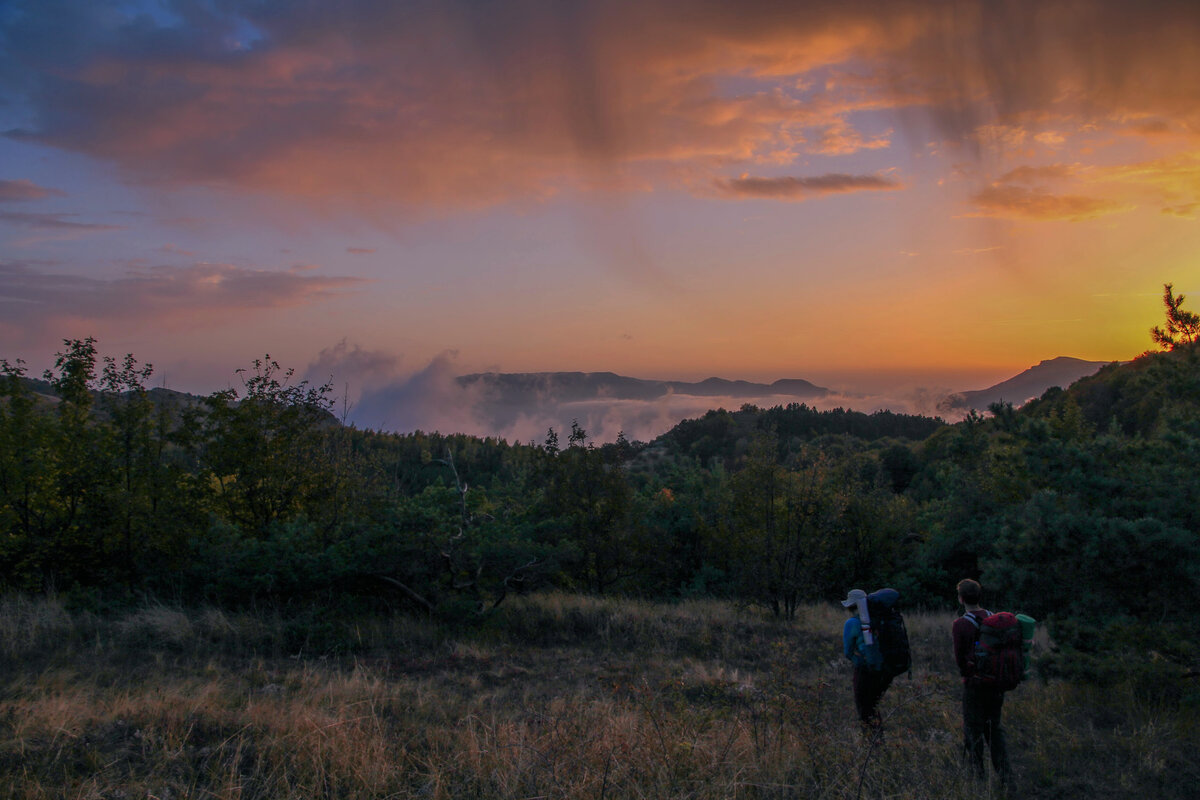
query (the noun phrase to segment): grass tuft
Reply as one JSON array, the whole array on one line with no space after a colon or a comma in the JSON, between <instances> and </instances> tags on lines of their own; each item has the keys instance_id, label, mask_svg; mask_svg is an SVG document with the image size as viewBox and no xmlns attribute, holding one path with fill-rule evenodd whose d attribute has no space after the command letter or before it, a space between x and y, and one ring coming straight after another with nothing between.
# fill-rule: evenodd
<instances>
[{"instance_id":1,"label":"grass tuft","mask_svg":"<svg viewBox=\"0 0 1200 800\"><path fill-rule=\"evenodd\" d=\"M5 798L444 798L847 798L951 798L1000 796L997 786L977 782L959 763L959 686L949 654L949 615L911 614L908 625L917 661L912 675L898 679L883 700L886 738L863 741L855 723L847 667L840 655L841 610L834 606L806 607L794 623L777 622L751 611L708 601L663 606L639 601L545 595L508 604L478 629L452 631L410 617L338 617L318 609L255 614L153 605L111 619L67 612L54 601L13 597L0 601L0 655L6 663L0 701L0 783ZM1132 689L1087 687L1052 681L1028 683L1008 696L1005 713L1017 784L1009 796L1056 798L1188 797L1200 774L1190 755L1198 745L1195 715L1175 704L1146 705ZM306 620L322 624L321 636L300 634Z\"/></svg>"}]
</instances>

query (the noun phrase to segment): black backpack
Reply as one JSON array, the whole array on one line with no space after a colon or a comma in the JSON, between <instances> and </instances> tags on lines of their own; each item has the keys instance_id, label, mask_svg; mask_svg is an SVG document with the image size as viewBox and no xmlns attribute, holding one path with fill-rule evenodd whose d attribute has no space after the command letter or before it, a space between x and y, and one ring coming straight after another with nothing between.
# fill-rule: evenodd
<instances>
[{"instance_id":1,"label":"black backpack","mask_svg":"<svg viewBox=\"0 0 1200 800\"><path fill-rule=\"evenodd\" d=\"M908 671L911 667L911 652L905 622L898 608L899 593L895 589L885 588L868 595L867 600L870 626L875 642L868 650L875 648L876 653L868 653L868 665L872 668L889 674L894 677Z\"/></svg>"}]
</instances>

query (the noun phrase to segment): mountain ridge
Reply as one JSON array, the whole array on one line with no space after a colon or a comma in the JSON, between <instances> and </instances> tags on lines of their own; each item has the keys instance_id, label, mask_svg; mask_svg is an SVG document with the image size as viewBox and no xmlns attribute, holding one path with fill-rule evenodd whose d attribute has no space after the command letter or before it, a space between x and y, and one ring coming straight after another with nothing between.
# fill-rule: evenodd
<instances>
[{"instance_id":1,"label":"mountain ridge","mask_svg":"<svg viewBox=\"0 0 1200 800\"><path fill-rule=\"evenodd\" d=\"M1017 408L1041 396L1047 390L1055 386L1066 388L1080 379L1093 375L1103 367L1116 362L1112 361L1091 361L1065 356L1046 359L1014 376L984 389L960 392L950 395L939 406L939 411L946 413L972 409L982 411L997 402L1008 402Z\"/></svg>"},{"instance_id":2,"label":"mountain ridge","mask_svg":"<svg viewBox=\"0 0 1200 800\"><path fill-rule=\"evenodd\" d=\"M458 376L454 381L463 388L479 388L494 397L498 393L505 395L508 402L519 402L511 395L516 394L535 400L548 392L565 401L604 398L622 400L652 400L672 393L704 397L715 396L745 398L779 395L815 399L829 395L831 390L800 378L783 378L769 384L727 379L714 376L697 382L656 380L633 378L608 371L598 372L557 372L512 373L486 372Z\"/></svg>"}]
</instances>

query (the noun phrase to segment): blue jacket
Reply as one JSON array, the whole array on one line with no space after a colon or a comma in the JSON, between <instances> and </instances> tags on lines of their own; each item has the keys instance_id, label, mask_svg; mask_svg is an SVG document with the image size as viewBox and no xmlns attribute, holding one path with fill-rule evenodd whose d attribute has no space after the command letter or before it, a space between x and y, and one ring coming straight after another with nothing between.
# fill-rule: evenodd
<instances>
[{"instance_id":1,"label":"blue jacket","mask_svg":"<svg viewBox=\"0 0 1200 800\"><path fill-rule=\"evenodd\" d=\"M863 652L865 645L865 641L862 634L862 625L858 616L852 616L846 620L843 630L843 651L845 656L850 659L856 667L867 665Z\"/></svg>"}]
</instances>

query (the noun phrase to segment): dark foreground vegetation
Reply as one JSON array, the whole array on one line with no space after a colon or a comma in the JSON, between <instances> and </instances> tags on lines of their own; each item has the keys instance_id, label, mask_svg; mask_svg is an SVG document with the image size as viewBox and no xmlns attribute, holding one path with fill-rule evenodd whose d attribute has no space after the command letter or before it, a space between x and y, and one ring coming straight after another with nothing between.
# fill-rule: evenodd
<instances>
[{"instance_id":1,"label":"dark foreground vegetation","mask_svg":"<svg viewBox=\"0 0 1200 800\"><path fill-rule=\"evenodd\" d=\"M860 741L846 663L838 651L843 611L832 605L801 605L792 621L714 600L666 604L555 594L513 598L475 627L452 627L410 614L329 614L316 608L253 612L149 605L101 616L67 609L54 600L12 597L0 602L0 798L364 798L548 798L688 798L692 800L787 798L930 800L1005 796L987 782L977 782L959 763L959 686L949 651L950 612L909 614L915 659L912 675L897 680L882 701L887 737L881 742ZM1129 683L1099 689L1069 682L1032 680L1008 695L1004 712L1016 777L1008 797L1096 800L1137 797L1192 798L1199 782L1197 702L1146 701Z\"/></svg>"},{"instance_id":2,"label":"dark foreground vegetation","mask_svg":"<svg viewBox=\"0 0 1200 800\"><path fill-rule=\"evenodd\" d=\"M101 359L93 339L69 340L44 381L31 380L19 361L0 363L0 592L53 593L75 610L121 609L148 599L189 607L204 604L224 609L326 607L349 613L407 611L441 622L478 623L523 591L548 590L665 600L712 598L752 605L787 621L807 602L839 596L851 585L898 587L909 608L949 609L957 579L978 576L991 591L987 604L1021 610L1047 622L1056 646L1042 665L1050 673L1109 685L1132 678L1149 697L1177 702L1196 673L1195 621L1200 610L1200 363L1196 319L1166 287L1167 327L1153 331L1162 348L1015 409L1005 404L956 424L890 413L820 412L803 405L712 411L650 442L594 445L578 426L526 444L456 435L365 432L338 422L329 387L296 382L267 357L242 373L242 387L199 398L147 387L153 371L133 358Z\"/></svg>"}]
</instances>

